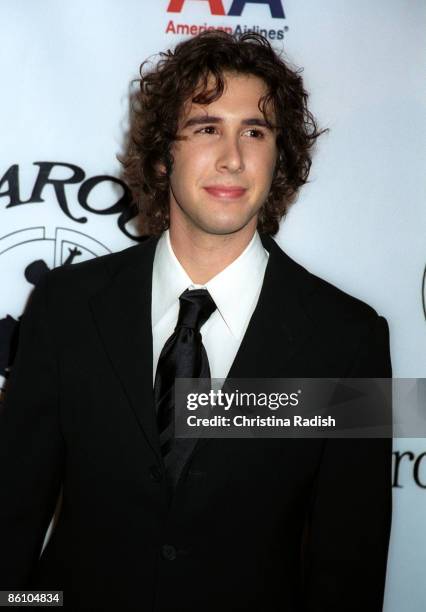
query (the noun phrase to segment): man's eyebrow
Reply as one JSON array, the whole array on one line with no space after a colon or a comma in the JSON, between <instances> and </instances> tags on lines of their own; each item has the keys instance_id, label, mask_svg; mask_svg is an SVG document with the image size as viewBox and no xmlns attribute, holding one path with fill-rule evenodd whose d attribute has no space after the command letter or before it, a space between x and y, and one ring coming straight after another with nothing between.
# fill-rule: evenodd
<instances>
[{"instance_id":1,"label":"man's eyebrow","mask_svg":"<svg viewBox=\"0 0 426 612\"><path fill-rule=\"evenodd\" d=\"M186 121L182 127L182 129L193 126L198 125L214 124L223 123L223 118L216 116L203 115L192 117ZM253 126L257 126L264 127L270 130L270 127L267 123L265 119L257 117L244 119L241 122L242 125Z\"/></svg>"}]
</instances>

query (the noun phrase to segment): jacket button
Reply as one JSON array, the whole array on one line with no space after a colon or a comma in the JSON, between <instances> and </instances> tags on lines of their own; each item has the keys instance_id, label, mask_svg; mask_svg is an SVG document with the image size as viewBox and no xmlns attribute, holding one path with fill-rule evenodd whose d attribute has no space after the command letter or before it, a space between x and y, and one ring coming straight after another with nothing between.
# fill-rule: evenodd
<instances>
[{"instance_id":1,"label":"jacket button","mask_svg":"<svg viewBox=\"0 0 426 612\"><path fill-rule=\"evenodd\" d=\"M177 556L177 552L175 547L172 545L164 544L161 549L162 557L166 560L171 561L175 560Z\"/></svg>"},{"instance_id":2,"label":"jacket button","mask_svg":"<svg viewBox=\"0 0 426 612\"><path fill-rule=\"evenodd\" d=\"M156 482L160 482L162 479L162 472L160 468L156 465L152 465L150 469L150 476L152 480Z\"/></svg>"}]
</instances>

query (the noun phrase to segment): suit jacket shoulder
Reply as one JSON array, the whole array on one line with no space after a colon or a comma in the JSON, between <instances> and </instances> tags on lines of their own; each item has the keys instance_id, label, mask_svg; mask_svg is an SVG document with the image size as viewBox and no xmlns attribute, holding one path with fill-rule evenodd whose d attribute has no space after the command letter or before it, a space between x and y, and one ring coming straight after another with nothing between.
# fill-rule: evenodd
<instances>
[{"instance_id":1,"label":"suit jacket shoulder","mask_svg":"<svg viewBox=\"0 0 426 612\"><path fill-rule=\"evenodd\" d=\"M47 272L48 283L55 291L68 293L78 291L86 295L93 295L116 276L125 273L131 270L136 272L138 267L142 265L144 259L153 259L158 238L152 237L140 243L129 247L121 251L111 253L78 263L64 265Z\"/></svg>"},{"instance_id":2,"label":"suit jacket shoulder","mask_svg":"<svg viewBox=\"0 0 426 612\"><path fill-rule=\"evenodd\" d=\"M265 248L273 252L280 261L282 283L281 287L284 292L289 279L296 286L304 298L304 303L314 319L319 316L333 319L337 317L345 319L369 319L378 315L376 310L370 305L358 298L346 292L324 279L312 273L292 258L270 237L262 237Z\"/></svg>"},{"instance_id":3,"label":"suit jacket shoulder","mask_svg":"<svg viewBox=\"0 0 426 612\"><path fill-rule=\"evenodd\" d=\"M281 328L286 331L282 338L298 347L305 346L304 356L305 362L311 354L316 354L316 364L324 363L323 373L312 374L312 376L331 376L333 372L348 376L385 377L391 376L391 369L389 351L389 331L386 319L378 314L374 308L365 302L347 293L325 280L313 274L286 254L270 236L262 236L263 245L269 251L270 255L262 292L259 300L261 307L267 314L263 317L265 333L268 325L267 321L281 321ZM322 372L316 367L308 371Z\"/></svg>"}]
</instances>

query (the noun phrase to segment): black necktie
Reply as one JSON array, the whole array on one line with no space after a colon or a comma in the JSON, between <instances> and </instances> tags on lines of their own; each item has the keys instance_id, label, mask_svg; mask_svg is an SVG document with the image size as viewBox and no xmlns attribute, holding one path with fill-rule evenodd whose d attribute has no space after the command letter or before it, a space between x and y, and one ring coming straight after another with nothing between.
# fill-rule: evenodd
<instances>
[{"instance_id":1,"label":"black necktie","mask_svg":"<svg viewBox=\"0 0 426 612\"><path fill-rule=\"evenodd\" d=\"M154 394L161 451L167 471L168 463L174 441L174 388L175 378L210 378L210 370L207 355L203 345L200 330L201 326L207 321L216 308L215 303L206 289L185 290L180 297L180 307L178 319L174 332L166 342L160 355L156 372L154 388Z\"/></svg>"}]
</instances>

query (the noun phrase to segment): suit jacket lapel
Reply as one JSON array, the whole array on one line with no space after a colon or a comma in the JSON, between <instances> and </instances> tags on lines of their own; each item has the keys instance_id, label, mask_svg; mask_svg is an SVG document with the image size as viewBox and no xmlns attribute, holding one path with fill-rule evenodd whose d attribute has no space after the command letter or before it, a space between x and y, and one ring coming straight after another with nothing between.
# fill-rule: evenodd
<instances>
[{"instance_id":1,"label":"suit jacket lapel","mask_svg":"<svg viewBox=\"0 0 426 612\"><path fill-rule=\"evenodd\" d=\"M114 370L121 382L137 420L147 440L160 462L161 456L157 429L153 396L153 370L151 308L151 294L153 261L158 237L150 239L124 252L122 258L114 260L106 259L110 281L101 291L91 298L91 306L97 328Z\"/></svg>"},{"instance_id":2,"label":"suit jacket lapel","mask_svg":"<svg viewBox=\"0 0 426 612\"><path fill-rule=\"evenodd\" d=\"M265 273L264 280L258 302L227 378L282 378L286 376L286 368L296 352L301 349L313 330L314 322L306 315L304 303L307 297L316 287L315 278L285 254L270 236L261 235L263 246L269 251L269 258Z\"/></svg>"}]
</instances>

